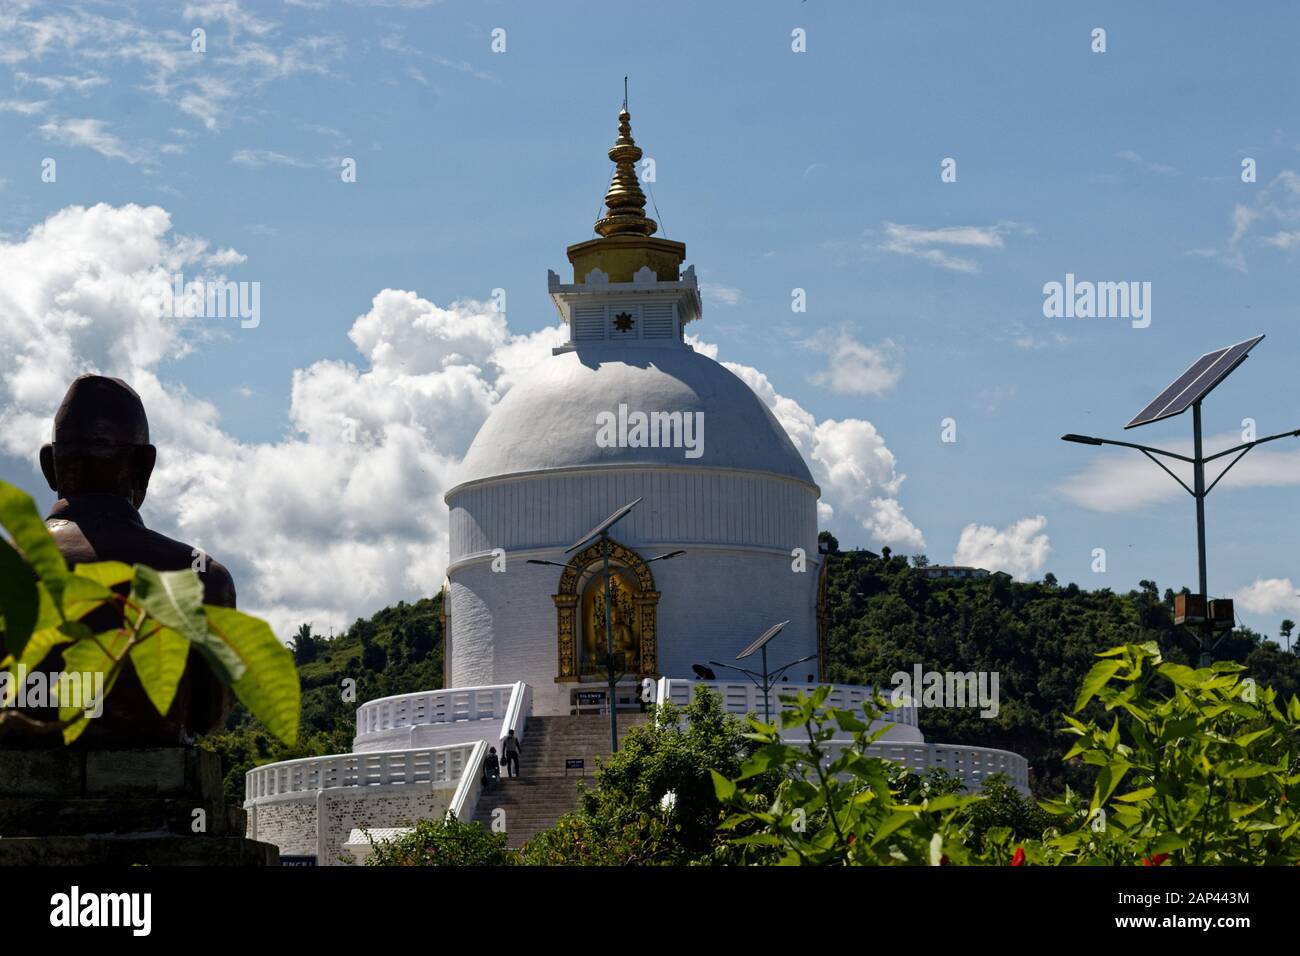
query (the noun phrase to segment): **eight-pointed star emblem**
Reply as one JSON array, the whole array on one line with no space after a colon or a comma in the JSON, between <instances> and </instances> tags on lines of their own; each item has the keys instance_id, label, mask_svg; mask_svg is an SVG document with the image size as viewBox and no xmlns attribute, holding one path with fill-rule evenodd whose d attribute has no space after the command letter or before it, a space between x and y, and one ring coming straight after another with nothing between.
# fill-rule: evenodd
<instances>
[{"instance_id":1,"label":"eight-pointed star emblem","mask_svg":"<svg viewBox=\"0 0 1300 956\"><path fill-rule=\"evenodd\" d=\"M627 312L622 312L614 317L614 326L618 331L626 333L631 331L635 323L635 319Z\"/></svg>"}]
</instances>

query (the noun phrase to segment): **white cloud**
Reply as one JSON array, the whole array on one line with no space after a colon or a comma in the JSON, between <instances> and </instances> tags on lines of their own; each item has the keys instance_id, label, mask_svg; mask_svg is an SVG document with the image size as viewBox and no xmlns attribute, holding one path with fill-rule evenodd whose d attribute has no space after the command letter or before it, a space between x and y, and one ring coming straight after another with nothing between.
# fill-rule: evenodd
<instances>
[{"instance_id":1,"label":"white cloud","mask_svg":"<svg viewBox=\"0 0 1300 956\"><path fill-rule=\"evenodd\" d=\"M795 401L777 392L765 374L749 366L726 362L722 363L744 381L765 402L805 458L823 495L819 503L819 522L835 531L836 521L850 521L870 534L873 543L917 551L923 550L926 541L921 531L907 518L897 498L906 476L898 471L896 459L873 424L863 419L818 420ZM718 348L690 339L697 349L716 359Z\"/></svg>"},{"instance_id":2,"label":"white cloud","mask_svg":"<svg viewBox=\"0 0 1300 956\"><path fill-rule=\"evenodd\" d=\"M227 247L218 250L207 256L204 261L205 265L214 268L225 268L242 264L247 261L247 256L232 248Z\"/></svg>"},{"instance_id":3,"label":"white cloud","mask_svg":"<svg viewBox=\"0 0 1300 956\"><path fill-rule=\"evenodd\" d=\"M953 564L980 567L995 571L1004 571L1017 580L1033 580L1045 563L1051 551L1049 538L1045 531L1047 520L1043 515L1021 519L1011 526L1000 530L991 526L971 523L962 530L953 558Z\"/></svg>"},{"instance_id":4,"label":"white cloud","mask_svg":"<svg viewBox=\"0 0 1300 956\"><path fill-rule=\"evenodd\" d=\"M1120 159L1149 171L1164 175L1175 175L1179 171L1174 167L1164 164L1147 161L1139 154L1131 150L1126 150L1115 153L1116 158Z\"/></svg>"},{"instance_id":5,"label":"white cloud","mask_svg":"<svg viewBox=\"0 0 1300 956\"><path fill-rule=\"evenodd\" d=\"M48 10L22 3L11 8L0 6L0 63L33 68L53 62L72 70L121 68L121 87L143 90L214 131L248 112L245 108L270 83L300 74L329 75L346 48L342 38L330 35L306 35L287 40L276 39L278 24L257 17L232 0L191 3L165 27L135 22L125 16L108 17L82 8L70 11ZM55 93L68 89L81 92L105 82L96 71L84 77L53 73L41 76L25 69L14 75ZM190 27L200 23L208 29L208 51L202 54L191 51ZM224 27L224 40L216 32Z\"/></svg>"},{"instance_id":6,"label":"white cloud","mask_svg":"<svg viewBox=\"0 0 1300 956\"><path fill-rule=\"evenodd\" d=\"M197 279L209 262L229 265L238 252L176 233L164 208L102 205L62 209L18 240L0 243L0 452L34 464L34 450L49 437L51 418L70 380L88 370L123 377L141 393L161 455L143 513L152 527L202 548L233 569L242 607L266 616L281 635L305 621L339 629L387 604L432 593L440 586L447 559L447 512L440 501L470 440L502 394L565 337L560 327L512 335L503 316L486 304L466 301L439 307L411 291L382 289L348 332L357 353L355 361L321 360L293 372L286 435L272 442L243 442L223 430L216 406L166 378L166 362L200 348L217 320L163 318L147 294L178 271ZM919 549L925 541L896 500L904 477L874 426L862 420L818 421L794 401L777 393L760 371L732 364L790 431L824 490L823 515L854 521L879 541ZM254 341L261 332L231 323L220 332Z\"/></svg>"},{"instance_id":7,"label":"white cloud","mask_svg":"<svg viewBox=\"0 0 1300 956\"><path fill-rule=\"evenodd\" d=\"M154 159L147 150L128 145L109 130L103 121L91 118L56 119L47 120L40 128L41 133L49 140L70 146L89 148L107 158L123 160L133 165L149 166L154 164Z\"/></svg>"},{"instance_id":8,"label":"white cloud","mask_svg":"<svg viewBox=\"0 0 1300 956\"><path fill-rule=\"evenodd\" d=\"M842 333L834 342L828 345L824 340L816 340L805 343L805 347L826 351L828 358L828 367L810 377L811 383L825 387L838 394L872 395L885 393L895 387L904 373L898 362L900 350L890 339L875 347L868 347L858 342L846 333Z\"/></svg>"},{"instance_id":9,"label":"white cloud","mask_svg":"<svg viewBox=\"0 0 1300 956\"><path fill-rule=\"evenodd\" d=\"M36 75L22 71L17 71L14 76L16 86L20 88L29 85L35 85L52 94L58 94L68 90L82 94L91 89L108 84L108 80L103 76L96 74L85 76L59 75Z\"/></svg>"},{"instance_id":10,"label":"white cloud","mask_svg":"<svg viewBox=\"0 0 1300 956\"><path fill-rule=\"evenodd\" d=\"M1025 231L1025 227L1013 222L1002 222L989 226L964 226L930 227L900 224L887 221L883 224L885 236L876 248L914 258L948 270L970 273L978 273L979 267L974 259L954 254L953 250L995 250L1005 247L1004 237L1014 232Z\"/></svg>"},{"instance_id":11,"label":"white cloud","mask_svg":"<svg viewBox=\"0 0 1300 956\"><path fill-rule=\"evenodd\" d=\"M291 156L275 151L267 149L241 149L233 153L230 162L234 164L250 168L259 168L271 165L285 166L299 168L308 168L311 164Z\"/></svg>"},{"instance_id":12,"label":"white cloud","mask_svg":"<svg viewBox=\"0 0 1300 956\"><path fill-rule=\"evenodd\" d=\"M1234 203L1231 215L1232 230L1223 247L1201 247L1187 250L1187 255L1212 259L1241 272L1247 272L1247 253L1266 246L1288 253L1300 246L1300 233L1295 229L1300 222L1300 175L1292 170L1283 170L1268 184L1259 188L1252 203Z\"/></svg>"},{"instance_id":13,"label":"white cloud","mask_svg":"<svg viewBox=\"0 0 1300 956\"><path fill-rule=\"evenodd\" d=\"M35 115L41 112L49 105L47 101L0 100L0 112L10 112L25 115Z\"/></svg>"},{"instance_id":14,"label":"white cloud","mask_svg":"<svg viewBox=\"0 0 1300 956\"><path fill-rule=\"evenodd\" d=\"M1260 578L1233 593L1234 603L1247 612L1257 614L1300 613L1300 588L1288 578Z\"/></svg>"},{"instance_id":15,"label":"white cloud","mask_svg":"<svg viewBox=\"0 0 1300 956\"><path fill-rule=\"evenodd\" d=\"M741 301L741 291L736 288L709 282L700 282L700 292L706 303L721 306L735 306Z\"/></svg>"},{"instance_id":16,"label":"white cloud","mask_svg":"<svg viewBox=\"0 0 1300 956\"><path fill-rule=\"evenodd\" d=\"M1086 466L1060 483L1057 489L1070 501L1096 511L1114 513L1133 511L1155 504L1179 499L1188 494L1169 475L1136 452L1118 451L1101 451L1094 454ZM1300 484L1300 451L1277 451L1277 445L1250 451L1217 486L1216 493L1233 488L1287 486ZM1206 453L1241 444L1241 433L1230 432L1206 438ZM1174 460L1161 460L1190 487L1192 483L1191 466ZM1191 441L1165 442L1167 450L1188 456L1193 452ZM1207 484L1213 482L1229 458L1207 466Z\"/></svg>"}]
</instances>

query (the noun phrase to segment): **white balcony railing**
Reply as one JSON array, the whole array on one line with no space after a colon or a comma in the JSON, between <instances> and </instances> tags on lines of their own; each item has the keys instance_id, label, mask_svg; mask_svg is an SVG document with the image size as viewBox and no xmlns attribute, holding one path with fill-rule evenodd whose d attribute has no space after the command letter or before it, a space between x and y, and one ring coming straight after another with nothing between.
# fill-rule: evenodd
<instances>
[{"instance_id":1,"label":"white balcony railing","mask_svg":"<svg viewBox=\"0 0 1300 956\"><path fill-rule=\"evenodd\" d=\"M867 748L868 755L903 764L915 772L935 768L945 769L963 781L969 790L976 791L987 778L995 774L1004 774L1024 795L1029 793L1028 766L1025 758L1016 753L998 749L964 745L928 743L894 743L887 741L878 741ZM832 741L829 749L834 753L837 742Z\"/></svg>"},{"instance_id":2,"label":"white balcony railing","mask_svg":"<svg viewBox=\"0 0 1300 956\"><path fill-rule=\"evenodd\" d=\"M246 774L245 807L260 801L328 789L394 784L423 784L453 786L460 780L473 760L475 749L482 742L472 742L431 748L355 753L284 761L257 767Z\"/></svg>"},{"instance_id":3,"label":"white balcony railing","mask_svg":"<svg viewBox=\"0 0 1300 956\"><path fill-rule=\"evenodd\" d=\"M668 700L682 707L689 702L697 685L706 686L722 697L723 706L728 712L740 715L751 713L761 718L763 714L763 693L753 684L746 681L697 681L688 679L660 678L657 688L657 701ZM863 704L873 698L873 688L859 685L832 685L823 706L851 710L860 712ZM783 682L772 689L770 696L770 710L774 716L787 706L779 700L782 695L792 696L799 692L810 694L823 684ZM905 706L888 711L880 718L882 722L914 728L918 727L917 707Z\"/></svg>"},{"instance_id":4,"label":"white balcony railing","mask_svg":"<svg viewBox=\"0 0 1300 956\"><path fill-rule=\"evenodd\" d=\"M363 703L356 711L356 734L359 741L367 735L422 725L504 718L516 684L501 684L472 687L425 691L382 698Z\"/></svg>"}]
</instances>

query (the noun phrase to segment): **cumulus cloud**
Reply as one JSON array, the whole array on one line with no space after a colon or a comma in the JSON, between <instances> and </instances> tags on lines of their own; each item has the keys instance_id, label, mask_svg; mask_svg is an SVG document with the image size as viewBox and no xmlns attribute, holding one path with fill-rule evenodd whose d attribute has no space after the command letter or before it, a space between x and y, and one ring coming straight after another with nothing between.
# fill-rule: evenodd
<instances>
[{"instance_id":1,"label":"cumulus cloud","mask_svg":"<svg viewBox=\"0 0 1300 956\"><path fill-rule=\"evenodd\" d=\"M898 471L896 459L873 424L863 419L824 420L820 422L796 401L777 392L765 374L749 366L726 362L722 363L745 382L765 402L805 458L822 493L819 508L819 522L834 529L838 522L849 521L868 532L873 543L914 551L924 549L925 535L909 520L897 498L906 476ZM695 348L717 359L718 348L688 337Z\"/></svg>"},{"instance_id":2,"label":"cumulus cloud","mask_svg":"<svg viewBox=\"0 0 1300 956\"><path fill-rule=\"evenodd\" d=\"M993 571L1004 571L1017 580L1033 580L1045 563L1051 551L1049 538L1045 531L1047 520L1043 515L1023 518L1004 529L971 523L962 530L953 558L953 564L981 567Z\"/></svg>"},{"instance_id":3,"label":"cumulus cloud","mask_svg":"<svg viewBox=\"0 0 1300 956\"><path fill-rule=\"evenodd\" d=\"M838 394L866 395L883 394L896 386L903 373L899 361L900 349L889 339L874 348L864 345L845 332L828 345L823 340L805 343L807 347L826 351L828 364L827 368L810 376L811 383L825 387Z\"/></svg>"},{"instance_id":4,"label":"cumulus cloud","mask_svg":"<svg viewBox=\"0 0 1300 956\"><path fill-rule=\"evenodd\" d=\"M441 498L473 436L502 394L566 337L559 326L523 335L511 333L504 315L485 303L462 301L441 307L409 290L381 289L350 327L355 359L319 361L292 373L287 433L278 441L244 442L223 429L217 407L166 377L167 362L198 350L211 335L258 336L226 320L162 316L152 295L178 271L195 280L216 266L238 266L241 254L177 232L164 208L102 205L64 208L14 241L0 244L0 451L32 464L32 482L39 482L33 451L48 438L51 418L70 380L89 370L125 378L141 393L161 454L143 514L152 527L202 548L232 568L242 607L267 617L282 635L304 621L339 629L387 604L436 592L446 570L449 519ZM905 514L897 497L904 478L875 426L862 420L819 421L752 367L729 365L768 404L807 458L823 491L822 516L854 521L880 542L920 549L925 540Z\"/></svg>"},{"instance_id":5,"label":"cumulus cloud","mask_svg":"<svg viewBox=\"0 0 1300 956\"><path fill-rule=\"evenodd\" d=\"M1235 592L1233 596L1236 604L1244 611L1257 614L1300 613L1300 587L1289 578L1260 578Z\"/></svg>"}]
</instances>

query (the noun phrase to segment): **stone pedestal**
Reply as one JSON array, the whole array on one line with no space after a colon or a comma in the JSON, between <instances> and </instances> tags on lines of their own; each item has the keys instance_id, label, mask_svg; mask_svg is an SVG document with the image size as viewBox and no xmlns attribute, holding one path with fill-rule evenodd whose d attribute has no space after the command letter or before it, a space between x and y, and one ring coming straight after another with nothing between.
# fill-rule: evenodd
<instances>
[{"instance_id":1,"label":"stone pedestal","mask_svg":"<svg viewBox=\"0 0 1300 956\"><path fill-rule=\"evenodd\" d=\"M279 853L273 845L245 839L245 811L225 804L218 756L195 748L171 747L117 750L0 750L0 865L278 865Z\"/></svg>"}]
</instances>

